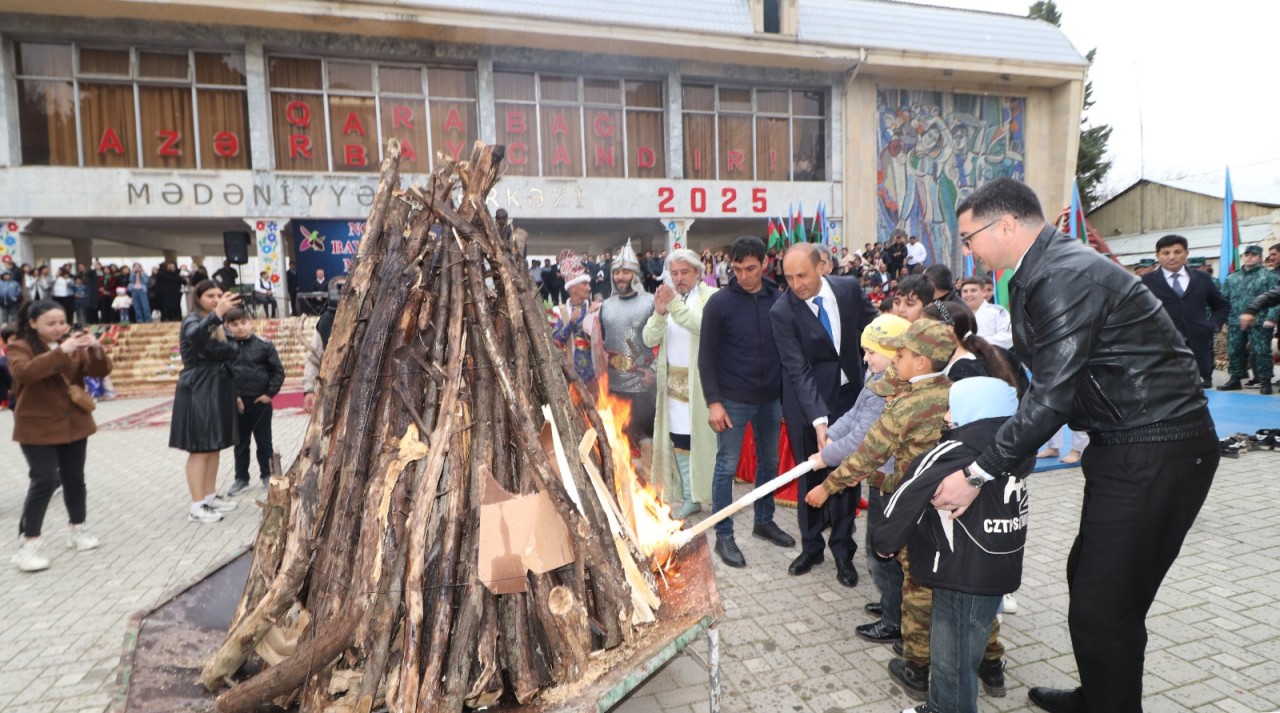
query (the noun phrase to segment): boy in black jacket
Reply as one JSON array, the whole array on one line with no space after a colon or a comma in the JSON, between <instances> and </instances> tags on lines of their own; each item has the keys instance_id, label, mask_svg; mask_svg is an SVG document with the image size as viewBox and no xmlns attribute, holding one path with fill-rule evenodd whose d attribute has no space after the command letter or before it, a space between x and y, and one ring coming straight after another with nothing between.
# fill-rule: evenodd
<instances>
[{"instance_id":1,"label":"boy in black jacket","mask_svg":"<svg viewBox=\"0 0 1280 713\"><path fill-rule=\"evenodd\" d=\"M1029 500L1024 479L1034 462L1028 459L1009 477L970 483L981 489L977 498L958 518L929 504L942 479L969 463L992 442L1000 426L1017 410L1016 390L998 378L976 377L955 382L949 394L951 427L943 431L939 445L912 461L908 474L885 504L884 520L871 530L871 546L884 556L909 546L911 578L933 588L930 646L932 676L927 703L908 710L917 713L977 713L978 671L1003 595L1020 587Z\"/></svg>"},{"instance_id":2,"label":"boy in black jacket","mask_svg":"<svg viewBox=\"0 0 1280 713\"><path fill-rule=\"evenodd\" d=\"M235 482L228 491L227 498L235 495L249 488L249 448L251 435L256 444L256 454L264 489L269 481L272 453L272 399L279 391L285 379L285 373L276 347L269 341L254 334L252 321L244 308L235 308L227 312L224 321L233 338L239 345L239 355L232 366L234 376L240 422L239 426L240 440L235 446Z\"/></svg>"}]
</instances>

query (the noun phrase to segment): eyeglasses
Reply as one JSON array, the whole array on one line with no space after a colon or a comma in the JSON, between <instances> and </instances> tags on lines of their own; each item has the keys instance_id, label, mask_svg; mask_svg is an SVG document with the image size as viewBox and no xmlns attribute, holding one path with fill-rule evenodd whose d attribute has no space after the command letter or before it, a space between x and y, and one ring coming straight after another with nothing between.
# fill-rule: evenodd
<instances>
[{"instance_id":1,"label":"eyeglasses","mask_svg":"<svg viewBox=\"0 0 1280 713\"><path fill-rule=\"evenodd\" d=\"M967 235L961 233L959 237L963 245L966 249L970 248L970 241L979 233L993 226L1001 220L1005 216L1001 216Z\"/></svg>"}]
</instances>

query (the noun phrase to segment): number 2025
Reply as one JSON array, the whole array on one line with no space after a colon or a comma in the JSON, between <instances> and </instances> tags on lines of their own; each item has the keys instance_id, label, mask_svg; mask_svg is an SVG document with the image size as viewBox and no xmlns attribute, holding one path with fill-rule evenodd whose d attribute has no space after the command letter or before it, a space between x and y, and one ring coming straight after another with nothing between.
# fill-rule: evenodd
<instances>
[{"instance_id":1,"label":"number 2025","mask_svg":"<svg viewBox=\"0 0 1280 713\"><path fill-rule=\"evenodd\" d=\"M696 186L688 190L688 211L695 214L707 212L709 198L707 188ZM732 187L725 187L720 190L720 212L727 214L740 213L738 203L739 199L738 190ZM660 186L658 190L658 212L663 213L676 213L676 189L670 186ZM751 193L750 209L752 213L763 214L768 211L767 188L752 188Z\"/></svg>"}]
</instances>

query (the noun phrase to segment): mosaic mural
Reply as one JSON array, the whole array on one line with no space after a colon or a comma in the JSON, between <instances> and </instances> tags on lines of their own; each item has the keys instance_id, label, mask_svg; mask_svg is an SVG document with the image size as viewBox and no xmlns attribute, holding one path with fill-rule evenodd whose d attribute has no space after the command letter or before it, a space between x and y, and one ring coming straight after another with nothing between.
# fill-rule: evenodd
<instances>
[{"instance_id":1,"label":"mosaic mural","mask_svg":"<svg viewBox=\"0 0 1280 713\"><path fill-rule=\"evenodd\" d=\"M930 262L939 261L958 269L955 204L985 182L1000 177L1024 178L1024 98L970 95L918 90L882 89L877 92L878 139L877 216L877 241L887 241L895 228L919 237L927 248Z\"/></svg>"}]
</instances>

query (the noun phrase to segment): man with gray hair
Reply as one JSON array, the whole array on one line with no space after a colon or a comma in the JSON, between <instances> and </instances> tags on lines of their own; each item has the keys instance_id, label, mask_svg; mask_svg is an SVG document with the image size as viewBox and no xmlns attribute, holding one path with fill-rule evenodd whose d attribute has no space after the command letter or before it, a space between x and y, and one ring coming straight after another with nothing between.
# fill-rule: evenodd
<instances>
[{"instance_id":1,"label":"man with gray hair","mask_svg":"<svg viewBox=\"0 0 1280 713\"><path fill-rule=\"evenodd\" d=\"M665 493L682 493L683 504L672 514L681 520L702 510L700 503L711 501L711 477L714 469L717 445L716 436L709 423L709 412L702 390L698 364L703 307L717 288L707 285L702 279L704 267L698 255L688 248L673 251L666 260L665 273L671 282L659 285L654 296L654 312L648 319L643 331L644 345L659 348L656 362L657 388L654 453L651 474L652 481L663 485Z\"/></svg>"},{"instance_id":2,"label":"man with gray hair","mask_svg":"<svg viewBox=\"0 0 1280 713\"><path fill-rule=\"evenodd\" d=\"M652 350L645 347L642 332L646 322L654 310L654 297L643 290L641 265L629 240L612 263L613 296L603 302L598 312L598 330L593 337L593 352L600 355L604 369L596 369L596 374L606 373L610 392L632 403L627 435L635 446L652 437L655 406L655 380Z\"/></svg>"}]
</instances>

